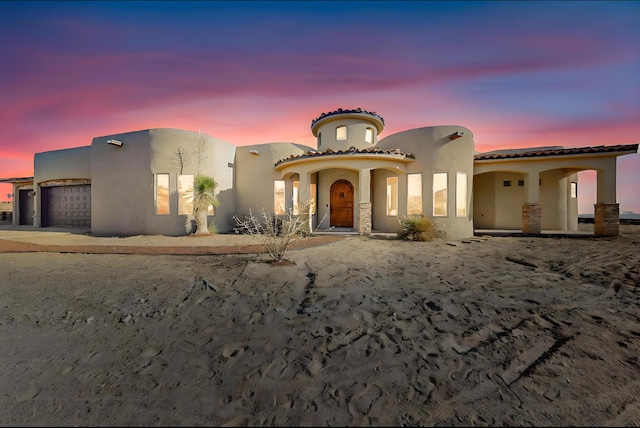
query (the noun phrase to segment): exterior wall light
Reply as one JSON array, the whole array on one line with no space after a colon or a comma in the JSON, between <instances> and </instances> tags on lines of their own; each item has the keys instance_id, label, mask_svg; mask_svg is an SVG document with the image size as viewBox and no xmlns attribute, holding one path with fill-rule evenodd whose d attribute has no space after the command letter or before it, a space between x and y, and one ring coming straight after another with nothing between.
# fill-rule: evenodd
<instances>
[{"instance_id":1,"label":"exterior wall light","mask_svg":"<svg viewBox=\"0 0 640 428\"><path fill-rule=\"evenodd\" d=\"M112 139L108 139L110 140L107 140L107 143L118 147L122 147L123 146L123 142L116 140Z\"/></svg>"},{"instance_id":2,"label":"exterior wall light","mask_svg":"<svg viewBox=\"0 0 640 428\"><path fill-rule=\"evenodd\" d=\"M463 136L464 134L464 132L462 132L458 131L450 135L449 138L450 140L454 140L459 138Z\"/></svg>"},{"instance_id":3,"label":"exterior wall light","mask_svg":"<svg viewBox=\"0 0 640 428\"><path fill-rule=\"evenodd\" d=\"M250 153L254 155L259 155L260 152L257 150L249 150L249 154Z\"/></svg>"}]
</instances>

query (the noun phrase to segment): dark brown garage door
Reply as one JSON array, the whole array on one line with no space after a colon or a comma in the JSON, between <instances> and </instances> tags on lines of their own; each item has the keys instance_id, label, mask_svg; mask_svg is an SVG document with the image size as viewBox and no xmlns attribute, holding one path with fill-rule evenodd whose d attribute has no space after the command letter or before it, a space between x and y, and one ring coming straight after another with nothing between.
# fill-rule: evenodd
<instances>
[{"instance_id":1,"label":"dark brown garage door","mask_svg":"<svg viewBox=\"0 0 640 428\"><path fill-rule=\"evenodd\" d=\"M75 185L72 186L46 187L42 188L42 220L41 222L43 227L90 227L91 223L91 185Z\"/></svg>"}]
</instances>

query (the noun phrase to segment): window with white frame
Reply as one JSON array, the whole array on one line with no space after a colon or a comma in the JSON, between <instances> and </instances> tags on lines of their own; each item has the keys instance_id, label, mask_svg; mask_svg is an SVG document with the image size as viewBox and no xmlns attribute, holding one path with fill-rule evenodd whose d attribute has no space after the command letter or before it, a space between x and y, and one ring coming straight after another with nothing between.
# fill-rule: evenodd
<instances>
[{"instance_id":1,"label":"window with white frame","mask_svg":"<svg viewBox=\"0 0 640 428\"><path fill-rule=\"evenodd\" d=\"M292 184L292 198L293 212L294 216L299 214L299 209L298 205L300 201L299 200L299 181L293 181Z\"/></svg>"},{"instance_id":2,"label":"window with white frame","mask_svg":"<svg viewBox=\"0 0 640 428\"><path fill-rule=\"evenodd\" d=\"M154 193L154 199L156 214L161 215L170 215L169 192L169 174L159 173L155 174Z\"/></svg>"},{"instance_id":3,"label":"window with white frame","mask_svg":"<svg viewBox=\"0 0 640 428\"><path fill-rule=\"evenodd\" d=\"M447 187L448 173L445 172L433 173L433 216L448 216L447 204L448 206Z\"/></svg>"},{"instance_id":4,"label":"window with white frame","mask_svg":"<svg viewBox=\"0 0 640 428\"><path fill-rule=\"evenodd\" d=\"M285 180L274 180L274 213L277 215L282 215L286 213L285 198Z\"/></svg>"},{"instance_id":5,"label":"window with white frame","mask_svg":"<svg viewBox=\"0 0 640 428\"><path fill-rule=\"evenodd\" d=\"M463 217L467 216L467 174L462 172L457 172L456 177L456 217Z\"/></svg>"},{"instance_id":6,"label":"window with white frame","mask_svg":"<svg viewBox=\"0 0 640 428\"><path fill-rule=\"evenodd\" d=\"M194 175L179 175L178 178L178 215L189 215L193 213L193 195Z\"/></svg>"},{"instance_id":7,"label":"window with white frame","mask_svg":"<svg viewBox=\"0 0 640 428\"><path fill-rule=\"evenodd\" d=\"M346 140L347 138L347 127L345 126L340 126L336 128L336 140Z\"/></svg>"},{"instance_id":8,"label":"window with white frame","mask_svg":"<svg viewBox=\"0 0 640 428\"><path fill-rule=\"evenodd\" d=\"M394 216L398 215L398 177L388 177L386 180L387 185L386 206L386 215Z\"/></svg>"},{"instance_id":9,"label":"window with white frame","mask_svg":"<svg viewBox=\"0 0 640 428\"><path fill-rule=\"evenodd\" d=\"M316 202L317 186L315 183L311 183L310 186L310 198L311 210L311 214L314 215L316 214Z\"/></svg>"},{"instance_id":10,"label":"window with white frame","mask_svg":"<svg viewBox=\"0 0 640 428\"><path fill-rule=\"evenodd\" d=\"M422 174L418 173L414 174L407 174L407 215L418 215L422 213Z\"/></svg>"},{"instance_id":11,"label":"window with white frame","mask_svg":"<svg viewBox=\"0 0 640 428\"><path fill-rule=\"evenodd\" d=\"M365 133L365 142L371 144L373 143L373 129L371 128L366 128Z\"/></svg>"}]
</instances>

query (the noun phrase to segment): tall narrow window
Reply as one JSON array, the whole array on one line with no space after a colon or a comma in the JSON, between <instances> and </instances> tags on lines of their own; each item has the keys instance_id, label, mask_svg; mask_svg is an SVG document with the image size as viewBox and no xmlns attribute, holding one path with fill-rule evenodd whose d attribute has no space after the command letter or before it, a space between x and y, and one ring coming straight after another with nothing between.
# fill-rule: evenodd
<instances>
[{"instance_id":1,"label":"tall narrow window","mask_svg":"<svg viewBox=\"0 0 640 428\"><path fill-rule=\"evenodd\" d=\"M571 182L570 185L570 197L573 198L577 198L577 182Z\"/></svg>"},{"instance_id":2,"label":"tall narrow window","mask_svg":"<svg viewBox=\"0 0 640 428\"><path fill-rule=\"evenodd\" d=\"M433 173L433 216L448 216L447 205L447 181L448 173Z\"/></svg>"},{"instance_id":3,"label":"tall narrow window","mask_svg":"<svg viewBox=\"0 0 640 428\"><path fill-rule=\"evenodd\" d=\"M299 181L293 181L292 194L293 215L298 215L299 213L299 209L298 204L300 203L299 196Z\"/></svg>"},{"instance_id":4,"label":"tall narrow window","mask_svg":"<svg viewBox=\"0 0 640 428\"><path fill-rule=\"evenodd\" d=\"M155 201L156 214L161 215L170 215L169 196L169 174L155 174L155 192L154 197Z\"/></svg>"},{"instance_id":5,"label":"tall narrow window","mask_svg":"<svg viewBox=\"0 0 640 428\"><path fill-rule=\"evenodd\" d=\"M467 173L457 172L456 191L456 217L463 217L467 216Z\"/></svg>"},{"instance_id":6,"label":"tall narrow window","mask_svg":"<svg viewBox=\"0 0 640 428\"><path fill-rule=\"evenodd\" d=\"M310 198L311 210L311 214L314 215L316 214L316 202L317 186L315 183L311 183L310 186Z\"/></svg>"},{"instance_id":7,"label":"tall narrow window","mask_svg":"<svg viewBox=\"0 0 640 428\"><path fill-rule=\"evenodd\" d=\"M277 215L282 215L286 213L285 202L285 180L274 180L274 213Z\"/></svg>"},{"instance_id":8,"label":"tall narrow window","mask_svg":"<svg viewBox=\"0 0 640 428\"><path fill-rule=\"evenodd\" d=\"M386 181L387 181L387 189L386 210L386 214L390 216L396 216L398 213L398 177L388 177Z\"/></svg>"},{"instance_id":9,"label":"tall narrow window","mask_svg":"<svg viewBox=\"0 0 640 428\"><path fill-rule=\"evenodd\" d=\"M407 174L407 215L417 215L422 213L422 174Z\"/></svg>"},{"instance_id":10,"label":"tall narrow window","mask_svg":"<svg viewBox=\"0 0 640 428\"><path fill-rule=\"evenodd\" d=\"M336 128L336 140L346 140L347 138L347 127L345 126L340 126Z\"/></svg>"},{"instance_id":11,"label":"tall narrow window","mask_svg":"<svg viewBox=\"0 0 640 428\"><path fill-rule=\"evenodd\" d=\"M365 142L371 144L373 143L373 129L371 128L366 128L365 135Z\"/></svg>"},{"instance_id":12,"label":"tall narrow window","mask_svg":"<svg viewBox=\"0 0 640 428\"><path fill-rule=\"evenodd\" d=\"M193 195L194 175L178 175L178 193L179 197L178 202L178 215L188 215L193 213Z\"/></svg>"}]
</instances>

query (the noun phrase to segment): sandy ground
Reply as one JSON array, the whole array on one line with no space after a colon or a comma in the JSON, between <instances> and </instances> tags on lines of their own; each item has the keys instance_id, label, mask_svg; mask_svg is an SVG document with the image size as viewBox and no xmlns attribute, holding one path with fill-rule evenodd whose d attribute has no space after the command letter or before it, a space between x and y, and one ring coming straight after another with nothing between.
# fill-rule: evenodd
<instances>
[{"instance_id":1,"label":"sandy ground","mask_svg":"<svg viewBox=\"0 0 640 428\"><path fill-rule=\"evenodd\" d=\"M288 264L273 265L251 237L168 238L164 237L101 238L69 234L32 234L26 237L3 230L0 241L0 425L5 426L431 426L640 426L640 226L620 225L621 236L614 238L571 238L483 237L453 242L439 239L425 243L357 236L312 238L287 254ZM173 256L153 248L179 248ZM224 246L236 254L222 254Z\"/></svg>"}]
</instances>

